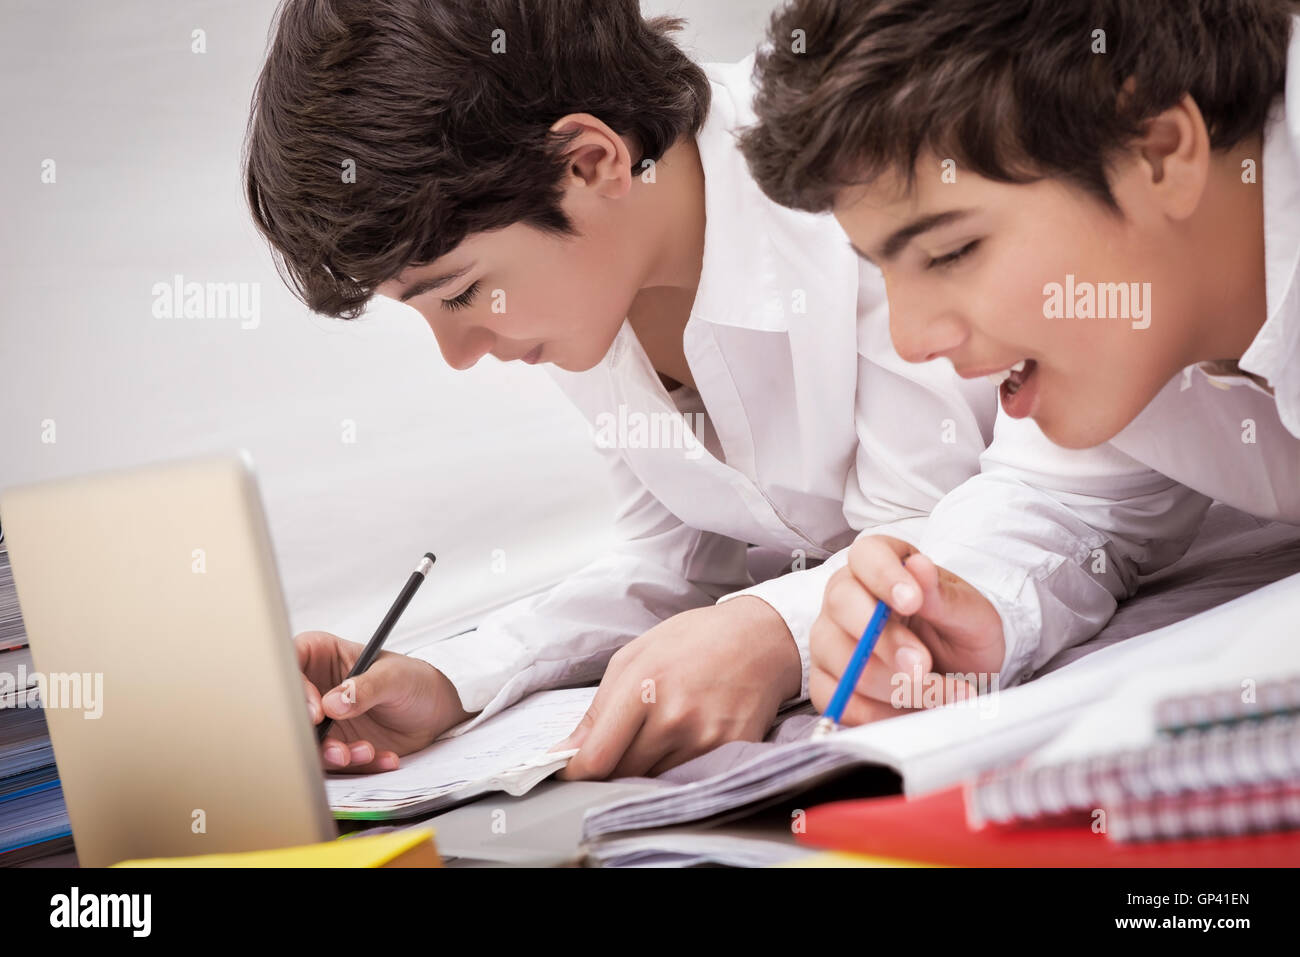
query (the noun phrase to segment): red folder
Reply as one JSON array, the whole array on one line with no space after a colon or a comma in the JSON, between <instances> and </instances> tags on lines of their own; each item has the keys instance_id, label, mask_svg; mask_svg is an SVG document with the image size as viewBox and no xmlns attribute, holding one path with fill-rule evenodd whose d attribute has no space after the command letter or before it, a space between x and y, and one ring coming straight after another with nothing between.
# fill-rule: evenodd
<instances>
[{"instance_id":1,"label":"red folder","mask_svg":"<svg viewBox=\"0 0 1300 957\"><path fill-rule=\"evenodd\" d=\"M837 802L810 808L805 819L805 832L797 836L801 842L816 847L909 861L954 866L995 867L1300 867L1300 830L1232 837L1130 844L1117 843L1085 826L1051 826L989 827L973 832L967 825L962 788L958 786L911 799L901 796Z\"/></svg>"}]
</instances>

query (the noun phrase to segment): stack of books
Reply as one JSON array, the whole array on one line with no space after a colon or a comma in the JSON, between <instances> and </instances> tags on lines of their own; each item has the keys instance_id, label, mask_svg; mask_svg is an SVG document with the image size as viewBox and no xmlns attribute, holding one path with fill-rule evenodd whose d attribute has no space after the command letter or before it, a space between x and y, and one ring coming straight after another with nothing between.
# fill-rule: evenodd
<instances>
[{"instance_id":1,"label":"stack of books","mask_svg":"<svg viewBox=\"0 0 1300 957\"><path fill-rule=\"evenodd\" d=\"M24 630L6 544L0 528L0 866L11 866L72 849L71 830L50 739L34 677L35 671Z\"/></svg>"}]
</instances>

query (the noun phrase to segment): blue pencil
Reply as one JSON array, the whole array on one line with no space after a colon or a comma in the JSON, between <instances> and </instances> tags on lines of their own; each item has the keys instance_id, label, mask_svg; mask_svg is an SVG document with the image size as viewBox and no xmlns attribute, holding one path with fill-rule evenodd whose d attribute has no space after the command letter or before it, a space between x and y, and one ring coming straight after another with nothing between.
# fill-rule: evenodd
<instances>
[{"instance_id":1,"label":"blue pencil","mask_svg":"<svg viewBox=\"0 0 1300 957\"><path fill-rule=\"evenodd\" d=\"M878 602L874 611L858 642L853 655L839 682L826 711L814 730L813 737L820 737L837 728L855 688L890 615L891 609L883 602Z\"/></svg>"}]
</instances>

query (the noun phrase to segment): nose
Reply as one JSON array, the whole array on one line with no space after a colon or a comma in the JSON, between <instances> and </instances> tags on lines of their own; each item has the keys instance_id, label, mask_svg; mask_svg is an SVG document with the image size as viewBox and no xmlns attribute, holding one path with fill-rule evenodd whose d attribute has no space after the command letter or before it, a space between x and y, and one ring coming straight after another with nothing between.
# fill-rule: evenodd
<instances>
[{"instance_id":1,"label":"nose","mask_svg":"<svg viewBox=\"0 0 1300 957\"><path fill-rule=\"evenodd\" d=\"M931 292L913 295L904 287L887 285L890 331L895 350L906 361L913 363L925 362L950 354L964 343L968 334L967 326L958 309L950 306Z\"/></svg>"},{"instance_id":2,"label":"nose","mask_svg":"<svg viewBox=\"0 0 1300 957\"><path fill-rule=\"evenodd\" d=\"M436 322L430 319L429 324L434 334L445 361L452 368L458 371L464 371L475 365L482 357L490 352L495 342L495 338L491 332L483 328L465 324Z\"/></svg>"}]
</instances>

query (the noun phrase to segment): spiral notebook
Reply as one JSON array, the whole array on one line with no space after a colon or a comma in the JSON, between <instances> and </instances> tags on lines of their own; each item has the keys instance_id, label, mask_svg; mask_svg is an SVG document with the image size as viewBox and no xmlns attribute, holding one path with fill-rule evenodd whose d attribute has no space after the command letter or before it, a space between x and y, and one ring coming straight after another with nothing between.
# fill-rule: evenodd
<instances>
[{"instance_id":1,"label":"spiral notebook","mask_svg":"<svg viewBox=\"0 0 1300 957\"><path fill-rule=\"evenodd\" d=\"M967 789L967 815L971 826L1035 823L1100 822L1112 841L1139 841L1224 836L1300 828L1300 644L1280 630L1246 637L1216 658L1159 674L1134 676L1095 711L1038 754L1022 764L981 776Z\"/></svg>"}]
</instances>

